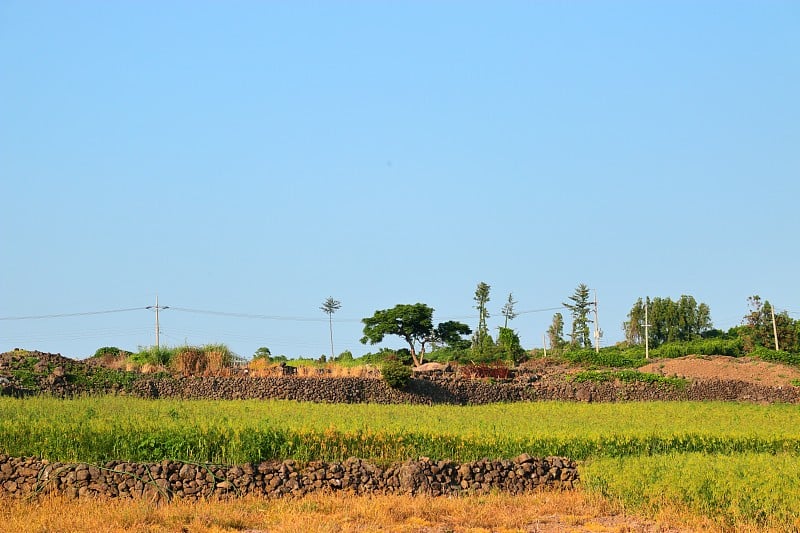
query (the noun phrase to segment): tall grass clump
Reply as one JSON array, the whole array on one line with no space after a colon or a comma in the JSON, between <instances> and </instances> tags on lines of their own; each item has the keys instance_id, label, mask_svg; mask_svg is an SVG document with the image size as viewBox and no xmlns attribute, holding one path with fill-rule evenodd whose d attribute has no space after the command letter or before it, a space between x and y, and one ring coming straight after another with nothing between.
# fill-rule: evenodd
<instances>
[{"instance_id":1,"label":"tall grass clump","mask_svg":"<svg viewBox=\"0 0 800 533\"><path fill-rule=\"evenodd\" d=\"M176 348L164 346L152 346L148 347L140 347L138 351L129 356L129 360L136 365L140 366L147 365L158 367L165 367L169 366L177 350Z\"/></svg>"},{"instance_id":2,"label":"tall grass clump","mask_svg":"<svg viewBox=\"0 0 800 533\"><path fill-rule=\"evenodd\" d=\"M225 344L208 344L200 347L188 346L177 347L171 362L171 367L176 371L186 375L214 375L219 374L225 369L229 368L233 363L236 356Z\"/></svg>"}]
</instances>

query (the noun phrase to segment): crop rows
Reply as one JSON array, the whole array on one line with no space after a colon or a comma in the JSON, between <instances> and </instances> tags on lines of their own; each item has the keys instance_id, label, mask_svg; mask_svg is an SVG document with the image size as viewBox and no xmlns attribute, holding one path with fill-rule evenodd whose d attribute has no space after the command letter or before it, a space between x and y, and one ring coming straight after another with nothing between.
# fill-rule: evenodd
<instances>
[{"instance_id":1,"label":"crop rows","mask_svg":"<svg viewBox=\"0 0 800 533\"><path fill-rule=\"evenodd\" d=\"M204 401L148 400L114 397L88 397L71 400L0 398L0 452L17 456L37 456L53 460L101 463L113 459L147 462L173 459L202 463L239 463L281 459L338 461L353 456L384 464L420 456L464 462L483 458L511 458L523 452L538 456L563 455L582 461L580 469L585 488L651 516L675 506L711 518L727 528L772 526L778 530L800 530L796 509L800 508L800 407L792 405L762 405L715 402L662 402L603 404L544 402L468 406L355 405L299 403L284 401Z\"/></svg>"},{"instance_id":2,"label":"crop rows","mask_svg":"<svg viewBox=\"0 0 800 533\"><path fill-rule=\"evenodd\" d=\"M170 459L228 464L290 458L303 462L317 459L341 460L354 456L384 464L421 456L467 461L483 458L509 458L524 452L534 455L563 455L579 460L602 457L620 457L695 452L722 454L759 453L800 453L800 410L795 406L780 405L764 406L711 403L572 404L553 402L464 407L447 407L304 404L282 401L256 402L183 402L172 400L152 401L107 397L63 401L43 398L0 401L0 452L16 455L33 455L55 460L106 461L112 459L151 461Z\"/></svg>"}]
</instances>

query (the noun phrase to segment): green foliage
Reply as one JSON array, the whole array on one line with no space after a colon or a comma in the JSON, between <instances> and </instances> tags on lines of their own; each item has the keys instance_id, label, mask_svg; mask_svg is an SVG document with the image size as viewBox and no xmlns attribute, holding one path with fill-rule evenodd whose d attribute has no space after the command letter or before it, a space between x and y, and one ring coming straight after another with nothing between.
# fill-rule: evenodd
<instances>
[{"instance_id":1,"label":"green foliage","mask_svg":"<svg viewBox=\"0 0 800 533\"><path fill-rule=\"evenodd\" d=\"M513 293L509 293L508 298L506 302L503 306L501 312L505 319L504 328L508 328L508 322L516 318L517 314L514 309L517 302L513 299Z\"/></svg>"},{"instance_id":2,"label":"green foliage","mask_svg":"<svg viewBox=\"0 0 800 533\"><path fill-rule=\"evenodd\" d=\"M484 282L480 282L477 287L474 295L475 307L478 310L479 320L472 343L472 349L474 357L486 357L484 350L487 345L485 339L489 336L487 324L487 320L490 316L486 305L490 300L490 286Z\"/></svg>"},{"instance_id":3,"label":"green foliage","mask_svg":"<svg viewBox=\"0 0 800 533\"><path fill-rule=\"evenodd\" d=\"M396 359L390 358L385 360L381 366L381 376L388 386L394 389L404 389L411 378L411 368L405 365Z\"/></svg>"},{"instance_id":4,"label":"green foliage","mask_svg":"<svg viewBox=\"0 0 800 533\"><path fill-rule=\"evenodd\" d=\"M499 329L497 347L503 358L508 361L513 365L516 365L522 359L525 354L525 350L521 347L520 338L516 332L509 328L501 327Z\"/></svg>"},{"instance_id":5,"label":"green foliage","mask_svg":"<svg viewBox=\"0 0 800 533\"><path fill-rule=\"evenodd\" d=\"M589 326L593 321L588 318L591 303L589 300L589 287L581 282L574 292L568 299L573 303L563 303L561 304L572 312L572 328L570 346L573 348L591 348L592 344Z\"/></svg>"},{"instance_id":6,"label":"green foliage","mask_svg":"<svg viewBox=\"0 0 800 533\"><path fill-rule=\"evenodd\" d=\"M153 346L144 348L139 346L139 351L130 355L129 360L134 363L141 365L148 364L156 366L169 366L173 358L177 351L177 348L164 346L157 347Z\"/></svg>"},{"instance_id":7,"label":"green foliage","mask_svg":"<svg viewBox=\"0 0 800 533\"><path fill-rule=\"evenodd\" d=\"M564 324L563 315L560 313L555 313L553 317L552 322L548 329L547 333L551 351L555 354L560 354L566 344L564 337Z\"/></svg>"},{"instance_id":8,"label":"green foliage","mask_svg":"<svg viewBox=\"0 0 800 533\"><path fill-rule=\"evenodd\" d=\"M627 342L632 345L644 343L645 305L647 308L647 320L651 326L648 330L649 342L651 347L656 347L664 343L693 340L698 338L711 329L710 308L704 303L697 303L693 296L683 295L676 301L666 298L655 297L651 300L648 296L643 303L641 297L636 301L628 315L628 320L623 325Z\"/></svg>"},{"instance_id":9,"label":"green foliage","mask_svg":"<svg viewBox=\"0 0 800 533\"><path fill-rule=\"evenodd\" d=\"M381 369L381 375L383 380L391 387L397 389L404 389L411 377L412 373L412 369L396 359L390 358L383 362Z\"/></svg>"},{"instance_id":10,"label":"green foliage","mask_svg":"<svg viewBox=\"0 0 800 533\"><path fill-rule=\"evenodd\" d=\"M775 349L775 333L777 333L779 349L791 352L800 352L800 321L793 320L786 311L775 313L769 301L762 301L759 295L748 297L748 302L750 309L749 313L744 317L744 324L736 330L744 343L744 348L747 353L759 347ZM774 314L774 326L773 323L773 312Z\"/></svg>"},{"instance_id":11,"label":"green foliage","mask_svg":"<svg viewBox=\"0 0 800 533\"><path fill-rule=\"evenodd\" d=\"M800 366L800 353L791 353L783 351L775 351L775 350L763 347L756 347L749 355L759 358L766 361L796 366Z\"/></svg>"},{"instance_id":12,"label":"green foliage","mask_svg":"<svg viewBox=\"0 0 800 533\"><path fill-rule=\"evenodd\" d=\"M342 363L346 363L353 362L354 358L352 352L348 350L346 350L341 353L335 358L334 357L334 361Z\"/></svg>"},{"instance_id":13,"label":"green foliage","mask_svg":"<svg viewBox=\"0 0 800 533\"><path fill-rule=\"evenodd\" d=\"M129 353L117 347L106 346L101 348L97 349L92 358L97 358L101 359L106 358L115 358Z\"/></svg>"},{"instance_id":14,"label":"green foliage","mask_svg":"<svg viewBox=\"0 0 800 533\"><path fill-rule=\"evenodd\" d=\"M424 303L411 304L399 304L391 309L375 311L374 316L362 319L364 325L362 343L376 344L382 341L386 335L395 335L404 339L409 344L409 352L414 364L419 365L424 362L426 345L438 342L451 343L456 341L464 333L469 332L469 327L458 322L450 321L441 323L434 329L432 318L434 310Z\"/></svg>"},{"instance_id":15,"label":"green foliage","mask_svg":"<svg viewBox=\"0 0 800 533\"><path fill-rule=\"evenodd\" d=\"M611 371L605 370L601 371L593 370L589 370L580 372L572 376L571 381L578 383L583 382L596 382L619 381L627 383L638 382L654 384L655 383L667 385L677 388L685 388L688 384L687 380L679 378L666 377L661 375L650 373L645 373L634 370L629 370Z\"/></svg>"},{"instance_id":16,"label":"green foliage","mask_svg":"<svg viewBox=\"0 0 800 533\"><path fill-rule=\"evenodd\" d=\"M643 348L638 347L623 349L616 347L609 347L601 348L598 353L591 349L570 350L563 353L561 358L572 363L596 366L621 368L628 367L638 367L646 364L645 353Z\"/></svg>"},{"instance_id":17,"label":"green foliage","mask_svg":"<svg viewBox=\"0 0 800 533\"><path fill-rule=\"evenodd\" d=\"M267 347L259 347L252 356L252 360L263 359L267 361L272 362L272 355L270 349Z\"/></svg>"},{"instance_id":18,"label":"green foliage","mask_svg":"<svg viewBox=\"0 0 800 533\"><path fill-rule=\"evenodd\" d=\"M651 351L652 357L669 358L673 358L682 357L688 355L721 355L735 357L740 357L743 353L743 345L741 339L736 338L734 339L701 339L685 342L674 342L665 344Z\"/></svg>"}]
</instances>

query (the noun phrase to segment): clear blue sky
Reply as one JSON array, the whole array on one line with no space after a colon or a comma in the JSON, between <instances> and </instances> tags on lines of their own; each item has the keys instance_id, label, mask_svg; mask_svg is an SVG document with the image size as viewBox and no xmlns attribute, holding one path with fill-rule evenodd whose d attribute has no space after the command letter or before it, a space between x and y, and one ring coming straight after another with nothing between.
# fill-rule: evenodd
<instances>
[{"instance_id":1,"label":"clear blue sky","mask_svg":"<svg viewBox=\"0 0 800 533\"><path fill-rule=\"evenodd\" d=\"M280 320L206 315L170 309L161 313L162 344L224 342L243 357L266 345L276 354L316 356L329 351L328 324L318 306L330 295L343 303L334 320L335 348L362 354L360 319L394 304L424 302L436 309L437 319L459 318L475 327L474 290L479 281L491 284L490 327L501 325L500 307L512 290L520 312L559 306L582 281L598 292L604 345L622 340L621 324L637 297L691 295L710 306L715 326L726 329L741 322L748 296L756 293L800 317L798 192L800 180L800 2L600 2L42 2L26 0L0 3L0 318L136 308L159 303L172 307L284 317ZM141 310L110 314L29 320L0 320L0 351L22 346L82 358L107 344L130 349L154 343L153 312ZM553 311L523 313L512 323L527 348L539 346Z\"/></svg>"}]
</instances>

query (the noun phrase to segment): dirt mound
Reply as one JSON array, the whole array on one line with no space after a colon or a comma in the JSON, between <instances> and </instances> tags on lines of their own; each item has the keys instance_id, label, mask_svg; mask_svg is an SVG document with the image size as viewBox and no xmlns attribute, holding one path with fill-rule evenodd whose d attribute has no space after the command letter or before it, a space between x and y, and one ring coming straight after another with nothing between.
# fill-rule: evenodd
<instances>
[{"instance_id":1,"label":"dirt mound","mask_svg":"<svg viewBox=\"0 0 800 533\"><path fill-rule=\"evenodd\" d=\"M733 380L747 382L765 386L777 387L792 386L792 381L800 380L800 370L785 365L767 362L756 358L748 357L708 356L689 355L681 358L659 360L639 368L640 371L670 376L677 376L699 381L708 380Z\"/></svg>"}]
</instances>

